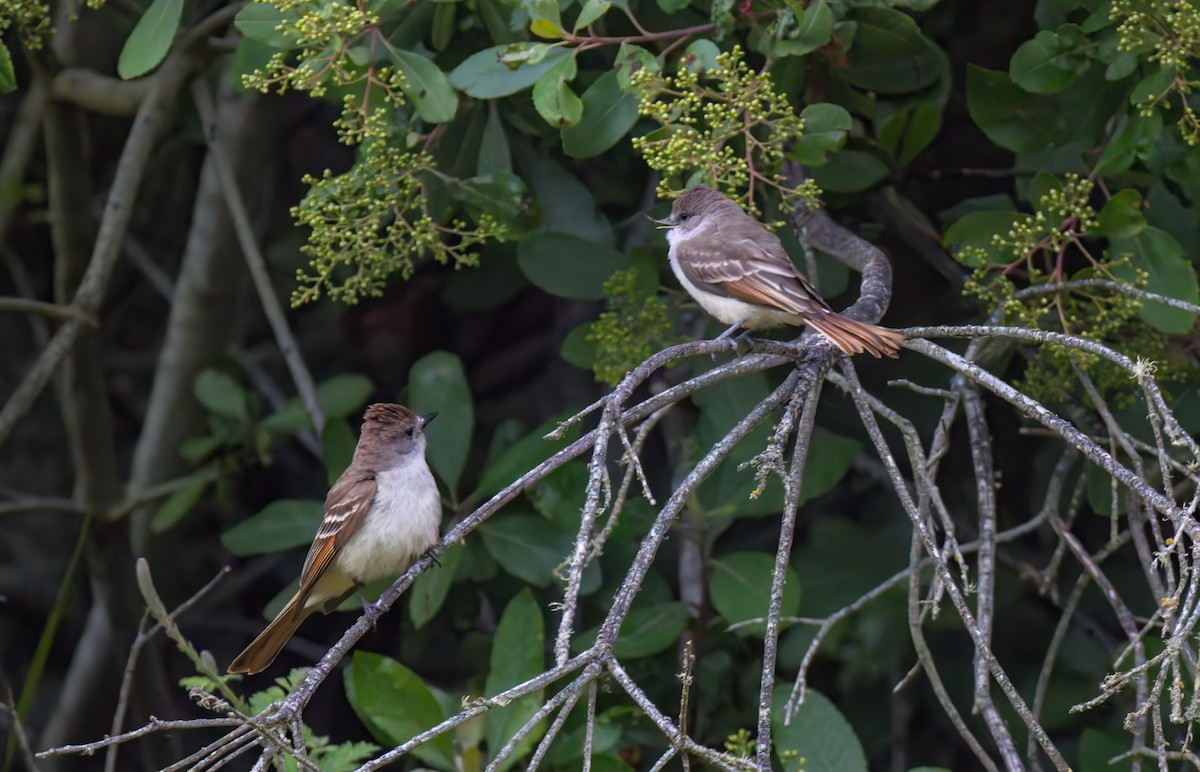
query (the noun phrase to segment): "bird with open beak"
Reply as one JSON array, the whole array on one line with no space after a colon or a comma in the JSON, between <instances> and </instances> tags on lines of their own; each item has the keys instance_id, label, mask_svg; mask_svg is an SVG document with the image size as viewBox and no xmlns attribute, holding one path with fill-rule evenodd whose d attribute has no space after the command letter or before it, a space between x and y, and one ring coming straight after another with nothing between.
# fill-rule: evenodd
<instances>
[{"instance_id":1,"label":"bird with open beak","mask_svg":"<svg viewBox=\"0 0 1200 772\"><path fill-rule=\"evenodd\" d=\"M713 317L730 327L725 336L737 329L756 330L785 325L809 325L849 356L866 352L878 358L885 355L896 359L902 333L858 321L833 311L793 263L776 235L743 211L733 200L706 185L695 185L676 198L669 218L654 221L667 231L670 264L682 287Z\"/></svg>"}]
</instances>

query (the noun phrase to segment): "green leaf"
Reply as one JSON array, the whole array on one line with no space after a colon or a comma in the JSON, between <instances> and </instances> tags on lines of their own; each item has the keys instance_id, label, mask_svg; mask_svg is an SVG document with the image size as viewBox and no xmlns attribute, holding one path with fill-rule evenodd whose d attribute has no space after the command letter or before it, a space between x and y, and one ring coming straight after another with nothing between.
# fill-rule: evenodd
<instances>
[{"instance_id":1,"label":"green leaf","mask_svg":"<svg viewBox=\"0 0 1200 772\"><path fill-rule=\"evenodd\" d=\"M567 362L576 367L586 370L591 370L595 361L597 346L596 342L588 339L593 327L594 321L587 321L578 325L570 331L564 339L560 347L560 354Z\"/></svg>"},{"instance_id":2,"label":"green leaf","mask_svg":"<svg viewBox=\"0 0 1200 772\"><path fill-rule=\"evenodd\" d=\"M1088 234L1116 238L1125 238L1135 235L1146 227L1147 223L1142 213L1144 203L1140 192L1133 189L1126 189L1120 191L1107 201L1097 216L1098 225Z\"/></svg>"},{"instance_id":3,"label":"green leaf","mask_svg":"<svg viewBox=\"0 0 1200 772\"><path fill-rule=\"evenodd\" d=\"M1136 111L1127 111L1118 124L1111 140L1106 146L1096 166L1096 171L1106 174L1117 174L1126 170L1139 158L1146 158L1156 150L1162 129L1162 113L1156 110L1148 116L1142 116Z\"/></svg>"},{"instance_id":4,"label":"green leaf","mask_svg":"<svg viewBox=\"0 0 1200 772\"><path fill-rule=\"evenodd\" d=\"M528 192L522 179L515 174L505 171L494 171L467 179L449 178L443 179L447 191L452 199L496 217L503 221L518 219L526 213Z\"/></svg>"},{"instance_id":5,"label":"green leaf","mask_svg":"<svg viewBox=\"0 0 1200 772\"><path fill-rule=\"evenodd\" d=\"M356 437L345 419L337 418L326 419L321 438L322 448L328 483L331 487L336 482L351 462L357 442Z\"/></svg>"},{"instance_id":6,"label":"green leaf","mask_svg":"<svg viewBox=\"0 0 1200 772\"><path fill-rule=\"evenodd\" d=\"M850 724L836 707L822 694L810 688L807 692L805 701L793 716L790 724L785 723L787 702L791 684L778 684L775 690L771 720L775 750L785 772L867 772L867 762L861 743Z\"/></svg>"},{"instance_id":7,"label":"green leaf","mask_svg":"<svg viewBox=\"0 0 1200 772\"><path fill-rule=\"evenodd\" d=\"M478 175L490 175L496 172L511 173L513 168L509 144L498 109L495 102L490 102L488 106L488 117L481 140L478 158Z\"/></svg>"},{"instance_id":8,"label":"green leaf","mask_svg":"<svg viewBox=\"0 0 1200 772\"><path fill-rule=\"evenodd\" d=\"M1077 77L1078 71L1074 61L1077 57L1075 46L1048 30L1043 30L1017 48L1010 61L1009 74L1014 83L1029 92L1040 94L1050 94L1059 92L1071 85Z\"/></svg>"},{"instance_id":9,"label":"green leaf","mask_svg":"<svg viewBox=\"0 0 1200 772\"><path fill-rule=\"evenodd\" d=\"M434 565L417 577L408 593L408 613L416 629L421 628L438 613L444 602L452 585L458 565L466 551L460 543L449 548L439 556L439 565Z\"/></svg>"},{"instance_id":10,"label":"green leaf","mask_svg":"<svg viewBox=\"0 0 1200 772\"><path fill-rule=\"evenodd\" d=\"M431 40L434 50L441 52L447 48L454 37L457 9L455 3L443 3L436 3L431 25Z\"/></svg>"},{"instance_id":11,"label":"green leaf","mask_svg":"<svg viewBox=\"0 0 1200 772\"><path fill-rule=\"evenodd\" d=\"M243 37L266 44L272 48L288 49L293 47L293 40L276 28L285 20L294 17L282 12L273 2L252 2L243 8L233 20L233 24Z\"/></svg>"},{"instance_id":12,"label":"green leaf","mask_svg":"<svg viewBox=\"0 0 1200 772\"><path fill-rule=\"evenodd\" d=\"M1030 219L1031 215L1010 211L987 210L968 213L959 219L945 231L941 244L953 252L969 247L983 249L992 260L999 256L999 248L992 243L997 234L1006 235L1016 223Z\"/></svg>"},{"instance_id":13,"label":"green leaf","mask_svg":"<svg viewBox=\"0 0 1200 772\"><path fill-rule=\"evenodd\" d=\"M807 165L820 165L826 162L829 155L841 149L844 144L846 136L852 125L852 119L848 111L839 105L828 103L817 103L806 106L800 116L804 121L804 132L796 142L789 156L798 162Z\"/></svg>"},{"instance_id":14,"label":"green leaf","mask_svg":"<svg viewBox=\"0 0 1200 772\"><path fill-rule=\"evenodd\" d=\"M541 517L517 514L491 519L479 527L485 548L507 573L529 584L541 587L547 587L555 577L554 570L570 556L573 546L572 534Z\"/></svg>"},{"instance_id":15,"label":"green leaf","mask_svg":"<svg viewBox=\"0 0 1200 772\"><path fill-rule=\"evenodd\" d=\"M469 451L474 428L474 418L472 396L461 362L456 355L443 351L435 351L418 360L411 369L409 379L410 407L419 415L436 411L440 415L424 429L428 444L427 456L433 469L452 492L456 489Z\"/></svg>"},{"instance_id":16,"label":"green leaf","mask_svg":"<svg viewBox=\"0 0 1200 772\"><path fill-rule=\"evenodd\" d=\"M490 665L485 687L486 696L492 697L541 673L544 668L544 622L541 610L530 589L526 588L516 595L503 612L493 637ZM488 712L485 719L488 752L493 756L503 747L538 709L542 703L542 691L538 690L512 702L508 705ZM518 761L533 748L544 730L541 725L527 735L497 771L500 772Z\"/></svg>"},{"instance_id":17,"label":"green leaf","mask_svg":"<svg viewBox=\"0 0 1200 772\"><path fill-rule=\"evenodd\" d=\"M686 8L690 5L691 0L656 0L658 6L665 14L673 14Z\"/></svg>"},{"instance_id":18,"label":"green leaf","mask_svg":"<svg viewBox=\"0 0 1200 772\"><path fill-rule=\"evenodd\" d=\"M581 159L591 158L610 149L628 133L638 118L636 97L621 91L615 70L609 70L596 79L582 96L583 117L577 124L563 129L561 133L564 151L570 156Z\"/></svg>"},{"instance_id":19,"label":"green leaf","mask_svg":"<svg viewBox=\"0 0 1200 772\"><path fill-rule=\"evenodd\" d=\"M563 37L563 28L558 0L523 0L521 6L526 12L531 20L530 31L534 34L547 39L559 39Z\"/></svg>"},{"instance_id":20,"label":"green leaf","mask_svg":"<svg viewBox=\"0 0 1200 772\"><path fill-rule=\"evenodd\" d=\"M1090 727L1084 728L1080 736L1078 752L1079 761L1078 772L1130 772L1132 768L1132 760L1128 758L1116 764L1111 764L1109 759L1129 753L1130 743L1123 733L1115 732L1107 734Z\"/></svg>"},{"instance_id":21,"label":"green leaf","mask_svg":"<svg viewBox=\"0 0 1200 772\"><path fill-rule=\"evenodd\" d=\"M825 0L817 0L804 9L795 37L781 41L774 48L774 54L779 57L804 55L828 44L832 38L835 16Z\"/></svg>"},{"instance_id":22,"label":"green leaf","mask_svg":"<svg viewBox=\"0 0 1200 772\"><path fill-rule=\"evenodd\" d=\"M578 32L581 29L593 23L608 12L611 7L609 0L585 0L573 28L574 32Z\"/></svg>"},{"instance_id":23,"label":"green leaf","mask_svg":"<svg viewBox=\"0 0 1200 772\"><path fill-rule=\"evenodd\" d=\"M879 130L879 140L892 154L900 166L907 166L923 150L931 143L941 129L943 109L942 105L927 101L916 101L884 120Z\"/></svg>"},{"instance_id":24,"label":"green leaf","mask_svg":"<svg viewBox=\"0 0 1200 772\"><path fill-rule=\"evenodd\" d=\"M701 38L692 42L685 48L680 65L693 72L704 72L718 68L717 60L720 50L714 41L705 38Z\"/></svg>"},{"instance_id":25,"label":"green leaf","mask_svg":"<svg viewBox=\"0 0 1200 772\"><path fill-rule=\"evenodd\" d=\"M355 651L349 667L344 672L344 682L347 698L356 714L373 736L386 746L398 745L445 720L445 714L428 687L419 676L397 661L388 657L362 651ZM456 769L451 733L446 733L413 749L412 754L431 766L449 772Z\"/></svg>"},{"instance_id":26,"label":"green leaf","mask_svg":"<svg viewBox=\"0 0 1200 772\"><path fill-rule=\"evenodd\" d=\"M157 534L166 532L178 524L200 499L210 483L209 479L200 479L172 493L156 511L152 517L150 523L151 531Z\"/></svg>"},{"instance_id":27,"label":"green leaf","mask_svg":"<svg viewBox=\"0 0 1200 772\"><path fill-rule=\"evenodd\" d=\"M850 470L855 460L862 451L862 444L857 440L818 429L814 436L813 445L819 452L810 452L805 470L801 487L800 504L829 492L841 481Z\"/></svg>"},{"instance_id":28,"label":"green leaf","mask_svg":"<svg viewBox=\"0 0 1200 772\"><path fill-rule=\"evenodd\" d=\"M569 57L561 61L543 75L534 86L532 96L535 107L544 120L555 129L577 124L582 117L583 107L581 100L570 88L569 83L574 80L577 70L575 58Z\"/></svg>"},{"instance_id":29,"label":"green leaf","mask_svg":"<svg viewBox=\"0 0 1200 772\"><path fill-rule=\"evenodd\" d=\"M316 400L327 420L346 417L363 407L375 387L371 379L359 374L341 374L327 379L316 386ZM263 427L282 433L294 433L306 428L312 428L307 411L300 397L294 397L285 402L276 412L261 422Z\"/></svg>"},{"instance_id":30,"label":"green leaf","mask_svg":"<svg viewBox=\"0 0 1200 772\"><path fill-rule=\"evenodd\" d=\"M412 103L420 117L428 123L445 123L451 121L457 112L458 98L447 77L436 64L429 59L414 52L391 48L398 69L405 77L402 90L408 100Z\"/></svg>"},{"instance_id":31,"label":"green leaf","mask_svg":"<svg viewBox=\"0 0 1200 772\"><path fill-rule=\"evenodd\" d=\"M517 159L522 177L527 181L541 211L543 231L569 234L589 241L611 246L616 243L613 229L606 216L600 211L590 190L579 178L569 172L553 158L544 153L537 153L522 147Z\"/></svg>"},{"instance_id":32,"label":"green leaf","mask_svg":"<svg viewBox=\"0 0 1200 772\"><path fill-rule=\"evenodd\" d=\"M449 76L450 84L471 96L481 99L492 99L513 94L532 86L551 68L570 53L565 49L544 44L519 43L498 46L480 51L467 58Z\"/></svg>"},{"instance_id":33,"label":"green leaf","mask_svg":"<svg viewBox=\"0 0 1200 772\"><path fill-rule=\"evenodd\" d=\"M141 76L151 71L161 63L169 51L181 19L184 0L154 0L138 21L125 43L120 54L117 67L119 75L126 80Z\"/></svg>"},{"instance_id":34,"label":"green leaf","mask_svg":"<svg viewBox=\"0 0 1200 772\"><path fill-rule=\"evenodd\" d=\"M857 150L844 150L831 156L826 164L813 168L813 178L824 191L839 193L851 193L863 191L873 187L887 178L890 170L887 164L869 152Z\"/></svg>"},{"instance_id":35,"label":"green leaf","mask_svg":"<svg viewBox=\"0 0 1200 772\"><path fill-rule=\"evenodd\" d=\"M615 655L623 660L652 656L668 649L676 643L688 624L690 617L685 603L670 601L643 607L637 604L631 610L621 627L614 649ZM591 645L599 631L599 625L577 636L573 642L573 650L579 653Z\"/></svg>"},{"instance_id":36,"label":"green leaf","mask_svg":"<svg viewBox=\"0 0 1200 772\"><path fill-rule=\"evenodd\" d=\"M1129 93L1129 104L1134 105L1158 98L1164 94L1176 78L1177 72L1174 68L1161 67L1142 79Z\"/></svg>"},{"instance_id":37,"label":"green leaf","mask_svg":"<svg viewBox=\"0 0 1200 772\"><path fill-rule=\"evenodd\" d=\"M967 65L967 91L968 109L973 120L995 144L1018 153L1029 153L1064 144L1076 138L1080 127L1080 116L1064 110L1062 101L1050 96L1032 95L1014 84L1006 73L986 70L973 65Z\"/></svg>"},{"instance_id":38,"label":"green leaf","mask_svg":"<svg viewBox=\"0 0 1200 772\"><path fill-rule=\"evenodd\" d=\"M630 257L610 247L565 234L547 233L537 235L520 243L518 250L518 263L522 271L535 285L554 295L574 299L599 299L603 297L603 285L616 271L629 268L631 261Z\"/></svg>"},{"instance_id":39,"label":"green leaf","mask_svg":"<svg viewBox=\"0 0 1200 772\"><path fill-rule=\"evenodd\" d=\"M193 385L193 392L200 404L214 414L247 423L250 419L248 404L249 395L231 375L222 371L211 369L206 369L197 375Z\"/></svg>"},{"instance_id":40,"label":"green leaf","mask_svg":"<svg viewBox=\"0 0 1200 772\"><path fill-rule=\"evenodd\" d=\"M1106 471L1092 464L1088 464L1086 468L1086 491L1089 505L1095 513L1107 517L1114 515L1121 516L1125 514L1125 502L1126 488L1118 482L1115 489L1116 513L1113 512L1114 497L1113 478Z\"/></svg>"},{"instance_id":41,"label":"green leaf","mask_svg":"<svg viewBox=\"0 0 1200 772\"><path fill-rule=\"evenodd\" d=\"M618 83L622 91L626 93L633 93L634 89L630 81L632 75L643 69L649 69L658 73L661 69L661 65L657 58L649 51L639 46L628 43L622 43L618 51L615 61Z\"/></svg>"},{"instance_id":42,"label":"green leaf","mask_svg":"<svg viewBox=\"0 0 1200 772\"><path fill-rule=\"evenodd\" d=\"M905 13L890 8L864 7L855 10L848 18L858 24L853 44L848 53L848 65L843 71L848 81L857 87L883 94L911 93L932 85L938 81L944 69L941 52L923 35L913 19Z\"/></svg>"},{"instance_id":43,"label":"green leaf","mask_svg":"<svg viewBox=\"0 0 1200 772\"><path fill-rule=\"evenodd\" d=\"M508 486L542 460L551 456L563 449L574 435L570 432L561 440L544 440L543 436L556 428L559 423L553 419L544 423L516 442L509 445L482 473L476 496L488 497Z\"/></svg>"},{"instance_id":44,"label":"green leaf","mask_svg":"<svg viewBox=\"0 0 1200 772\"><path fill-rule=\"evenodd\" d=\"M11 55L6 45L0 40L0 94L13 92L17 87L17 81L12 60Z\"/></svg>"},{"instance_id":45,"label":"green leaf","mask_svg":"<svg viewBox=\"0 0 1200 772\"><path fill-rule=\"evenodd\" d=\"M1133 280L1135 268L1146 271L1149 275L1147 291L1195 304L1200 302L1200 291L1195 270L1190 262L1183 257L1183 251L1178 241L1166 231L1153 227L1148 227L1132 236L1110 240L1109 251L1111 255L1131 254L1132 266L1115 266L1114 274L1127 280ZM1197 315L1187 311L1145 301L1138 311L1139 317L1162 332L1184 335L1192 332Z\"/></svg>"},{"instance_id":46,"label":"green leaf","mask_svg":"<svg viewBox=\"0 0 1200 772\"><path fill-rule=\"evenodd\" d=\"M272 502L258 513L232 527L221 535L222 545L233 554L239 556L278 552L310 544L323 516L324 507L321 501L284 499Z\"/></svg>"},{"instance_id":47,"label":"green leaf","mask_svg":"<svg viewBox=\"0 0 1200 772\"><path fill-rule=\"evenodd\" d=\"M739 552L713 560L710 582L710 597L714 607L730 625L758 618L765 619L768 613L775 556L765 552ZM796 616L800 607L800 590L799 579L794 569L787 567L781 610L782 616ZM765 632L765 623L757 623L738 629L741 634L752 633L761 637Z\"/></svg>"}]
</instances>

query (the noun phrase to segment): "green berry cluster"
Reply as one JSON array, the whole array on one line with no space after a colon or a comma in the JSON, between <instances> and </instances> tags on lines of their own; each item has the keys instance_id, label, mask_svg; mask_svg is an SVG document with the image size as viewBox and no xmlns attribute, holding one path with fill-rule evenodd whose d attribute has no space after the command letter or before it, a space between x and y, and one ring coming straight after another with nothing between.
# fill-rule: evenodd
<instances>
[{"instance_id":1,"label":"green berry cluster","mask_svg":"<svg viewBox=\"0 0 1200 772\"><path fill-rule=\"evenodd\" d=\"M504 239L505 229L492 215L479 214L473 227L460 218L443 225L428 212L423 178L436 173L433 160L428 154L403 152L376 142L349 172L336 176L327 170L321 178L305 177L310 193L291 212L297 224L311 229L308 243L301 249L311 260L309 271L299 270L292 302L296 306L318 299L324 291L332 300L353 304L363 297L379 297L389 277L397 273L408 279L418 261L431 259L441 264L476 265L478 256L470 250L488 239Z\"/></svg>"},{"instance_id":2,"label":"green berry cluster","mask_svg":"<svg viewBox=\"0 0 1200 772\"><path fill-rule=\"evenodd\" d=\"M1118 51L1146 54L1148 62L1158 62L1166 71L1175 70L1173 76L1158 93L1151 94L1138 104L1140 115L1148 116L1161 107L1177 106L1180 117L1176 121L1182 137L1190 146L1200 145L1200 121L1188 98L1200 83L1195 76L1194 63L1200 55L1200 6L1190 0L1113 0L1109 18L1118 22Z\"/></svg>"},{"instance_id":3,"label":"green berry cluster","mask_svg":"<svg viewBox=\"0 0 1200 772\"><path fill-rule=\"evenodd\" d=\"M633 368L657 351L681 341L672 325L667 304L655 293L646 294L644 283L639 281L637 268L614 273L604 285L603 290L606 300L606 307L588 333L586 340L597 345L593 369L598 381L615 385Z\"/></svg>"},{"instance_id":4,"label":"green berry cluster","mask_svg":"<svg viewBox=\"0 0 1200 772\"><path fill-rule=\"evenodd\" d=\"M1006 233L993 236L992 251L969 247L958 252L957 259L974 270L964 286L964 294L981 299L989 309L1003 308L1002 324L1027 328L1059 331L1099 342L1115 343L1130 357L1141 355L1162 360L1166 336L1138 319L1139 300L1122 294L1087 288L1017 298L1016 293L1021 288L1057 283L1076 277L1100 278L1144 288L1150 279L1145 271L1135 270L1133 280L1121 279L1130 272L1128 255L1092 254L1096 247L1082 237L1098 226L1097 215L1090 202L1095 185L1089 180L1070 173L1040 196L1035 213L1018 220ZM1135 387L1118 367L1085 352L1048 344L1031 351L1020 387L1038 400L1069 401L1077 385L1074 367L1087 369L1101 393L1118 405L1134 396ZM1081 257L1086 266L1077 274L1067 275L1065 265L1079 265ZM1169 368L1163 373L1168 380L1176 376Z\"/></svg>"},{"instance_id":5,"label":"green berry cluster","mask_svg":"<svg viewBox=\"0 0 1200 772\"><path fill-rule=\"evenodd\" d=\"M648 165L662 174L658 195L667 199L678 195L677 191L702 180L729 194L754 216L761 216L754 193L778 192L789 207L799 203L817 207L819 190L810 180L797 188L788 186L780 172L786 146L803 134L803 120L795 114L786 94L776 91L770 73L757 73L746 64L742 49L738 46L717 56L717 67L709 70L704 78L682 65L673 78L646 68L633 74L630 81L640 96L639 113L661 125L660 129L631 141Z\"/></svg>"},{"instance_id":6,"label":"green berry cluster","mask_svg":"<svg viewBox=\"0 0 1200 772\"><path fill-rule=\"evenodd\" d=\"M285 17L276 28L298 51L290 53L278 52L271 57L266 65L242 77L243 87L263 93L274 91L281 94L290 89L307 92L315 98L325 96L331 88L345 92L342 117L335 123L341 142L354 145L369 139L384 137L388 115L404 103L402 89L406 82L402 73L389 67L376 65L375 48L390 46L377 27L379 18L365 10L363 3L340 0L262 0L275 6Z\"/></svg>"},{"instance_id":7,"label":"green berry cluster","mask_svg":"<svg viewBox=\"0 0 1200 772\"><path fill-rule=\"evenodd\" d=\"M22 45L29 50L38 50L44 45L51 33L49 10L48 4L39 0L0 0L0 37L13 25L17 28Z\"/></svg>"}]
</instances>

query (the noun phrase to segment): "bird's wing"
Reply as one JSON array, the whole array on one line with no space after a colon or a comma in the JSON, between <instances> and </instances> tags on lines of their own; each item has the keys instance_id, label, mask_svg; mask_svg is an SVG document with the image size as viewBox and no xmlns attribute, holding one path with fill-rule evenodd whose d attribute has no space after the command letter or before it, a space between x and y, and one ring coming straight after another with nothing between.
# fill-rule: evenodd
<instances>
[{"instance_id":1,"label":"bird's wing","mask_svg":"<svg viewBox=\"0 0 1200 772\"><path fill-rule=\"evenodd\" d=\"M372 473L358 473L340 478L330 490L325 503L324 515L307 557L300 579L300 594L306 596L317 584L338 551L359 529L369 511L377 489L377 481Z\"/></svg>"},{"instance_id":2,"label":"bird's wing","mask_svg":"<svg viewBox=\"0 0 1200 772\"><path fill-rule=\"evenodd\" d=\"M808 315L829 308L813 287L799 272L780 246L759 244L754 238L719 239L720 249L713 249L709 246L698 249L686 243L677 247L676 262L688 280L702 289L723 296L795 314Z\"/></svg>"}]
</instances>

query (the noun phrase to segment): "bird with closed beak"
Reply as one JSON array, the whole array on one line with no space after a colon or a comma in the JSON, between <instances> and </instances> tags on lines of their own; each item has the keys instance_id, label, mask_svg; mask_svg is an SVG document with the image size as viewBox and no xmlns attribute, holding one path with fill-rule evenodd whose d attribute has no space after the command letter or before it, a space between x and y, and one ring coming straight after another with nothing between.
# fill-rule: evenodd
<instances>
[{"instance_id":1,"label":"bird with closed beak","mask_svg":"<svg viewBox=\"0 0 1200 772\"><path fill-rule=\"evenodd\" d=\"M878 358L883 354L896 359L902 333L862 322L833 311L790 259L777 236L743 211L734 201L709 186L695 185L676 198L669 218L654 221L667 230L670 264L681 285L709 314L730 328L726 335L738 328L756 330L785 325L809 325L848 355L867 352Z\"/></svg>"},{"instance_id":2,"label":"bird with closed beak","mask_svg":"<svg viewBox=\"0 0 1200 772\"><path fill-rule=\"evenodd\" d=\"M401 572L439 540L442 499L425 457L426 441L423 430L438 414L417 415L403 405L380 403L368 406L351 463L331 488L325 501L324 514L301 573L299 590L266 628L230 665L228 672L254 674L268 667L305 618L317 610L328 613L365 584Z\"/></svg>"}]
</instances>

